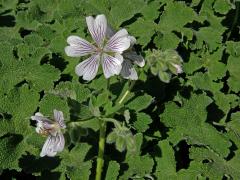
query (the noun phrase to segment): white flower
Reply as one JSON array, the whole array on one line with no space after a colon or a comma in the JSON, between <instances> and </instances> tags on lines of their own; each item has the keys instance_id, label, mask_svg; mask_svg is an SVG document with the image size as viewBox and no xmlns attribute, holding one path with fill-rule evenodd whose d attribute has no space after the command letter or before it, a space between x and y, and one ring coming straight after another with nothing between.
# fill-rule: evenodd
<instances>
[{"instance_id":1,"label":"white flower","mask_svg":"<svg viewBox=\"0 0 240 180\"><path fill-rule=\"evenodd\" d=\"M129 37L131 43L130 50L125 52L122 54L124 59L123 63L122 64L122 68L121 72L120 72L122 76L126 79L137 80L138 78L137 72L136 71L133 65L133 64L137 64L139 67L143 67L145 65L145 61L143 57L142 56L137 54L133 47L133 46L136 42L136 39L132 36L128 36L128 39Z\"/></svg>"},{"instance_id":2,"label":"white flower","mask_svg":"<svg viewBox=\"0 0 240 180\"><path fill-rule=\"evenodd\" d=\"M98 15L95 19L91 16L87 17L86 20L89 31L92 37L96 44L94 45L83 39L77 36L69 36L67 39L69 46L65 47L65 51L68 56L75 57L79 57L87 55L91 55L89 58L77 65L75 70L77 75L82 76L84 80L92 80L96 76L98 68L100 63L102 64L103 72L106 78L108 78L114 75L118 75L121 71L122 67L123 58L121 54L127 49L128 49L130 45L130 41L127 36L128 36L128 32L124 29L120 30L116 33L106 42L107 21L105 15Z\"/></svg>"},{"instance_id":3,"label":"white flower","mask_svg":"<svg viewBox=\"0 0 240 180\"><path fill-rule=\"evenodd\" d=\"M41 157L46 156L52 157L56 155L58 151L59 152L60 152L64 149L65 141L64 137L61 131L61 129L65 129L66 127L65 122L64 124L64 119L62 111L60 111L54 110L54 121L50 120L42 115L42 114L38 112L33 116L31 116L32 121L33 120L36 120L37 122L36 132L43 135L47 135L48 136L47 139L44 144L42 150L40 154Z\"/></svg>"},{"instance_id":4,"label":"white flower","mask_svg":"<svg viewBox=\"0 0 240 180\"><path fill-rule=\"evenodd\" d=\"M137 64L139 67L143 67L145 65L145 61L143 57L142 56L137 54L133 47L136 42L136 41L135 37L131 36L128 36L128 38L130 41L130 48L122 54L123 58L122 68L120 73L123 77L123 78L127 79L136 80L138 79L138 76L136 71L133 65L133 64ZM114 34L114 33L113 29L109 26L107 28L107 37L111 38Z\"/></svg>"}]
</instances>

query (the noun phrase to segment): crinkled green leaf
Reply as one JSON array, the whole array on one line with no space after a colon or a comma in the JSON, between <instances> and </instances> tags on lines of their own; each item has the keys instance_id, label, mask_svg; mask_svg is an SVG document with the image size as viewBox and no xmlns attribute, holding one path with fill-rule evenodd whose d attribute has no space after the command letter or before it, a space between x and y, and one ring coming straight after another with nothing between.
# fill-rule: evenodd
<instances>
[{"instance_id":1,"label":"crinkled green leaf","mask_svg":"<svg viewBox=\"0 0 240 180\"><path fill-rule=\"evenodd\" d=\"M239 161L237 160L239 157L239 151L237 151L235 157L228 161L227 161L213 151L210 150L205 148L191 148L190 153L190 157L194 159L202 166L200 171L205 177L209 177L217 179L222 179L223 176L227 176L232 178L234 179L239 177L240 175L240 171L238 170L240 166Z\"/></svg>"},{"instance_id":2,"label":"crinkled green leaf","mask_svg":"<svg viewBox=\"0 0 240 180\"><path fill-rule=\"evenodd\" d=\"M40 107L40 111L43 115L51 117L53 117L53 110L55 109L59 111L62 111L66 122L67 121L71 118L68 117L70 116L68 104L67 104L66 100L65 100L58 96L50 94L48 94L44 96L39 105Z\"/></svg>"},{"instance_id":3,"label":"crinkled green leaf","mask_svg":"<svg viewBox=\"0 0 240 180\"><path fill-rule=\"evenodd\" d=\"M137 113L137 118L135 122L134 121L134 126L138 132L145 132L149 127L149 125L152 121L151 117L148 115L144 113Z\"/></svg>"},{"instance_id":4,"label":"crinkled green leaf","mask_svg":"<svg viewBox=\"0 0 240 180\"><path fill-rule=\"evenodd\" d=\"M29 88L25 85L20 88L16 88L10 91L8 95L6 95L3 99L3 101L0 106L2 107L3 111L2 113L6 113L6 118L1 120L0 119L1 135L9 133L24 134L25 134L29 133L31 129L30 124L30 118L32 115L36 110L38 103L39 98L39 94L37 92L27 89Z\"/></svg>"},{"instance_id":5,"label":"crinkled green leaf","mask_svg":"<svg viewBox=\"0 0 240 180\"><path fill-rule=\"evenodd\" d=\"M143 139L142 135L137 133L136 138L137 149L135 153L128 153L127 157L126 158L125 163L127 163L129 167L128 168L120 178L121 179L127 179L132 177L135 176L142 178L146 175L148 175L151 173L154 163L152 157L151 159L149 155L140 156L142 139Z\"/></svg>"},{"instance_id":6,"label":"crinkled green leaf","mask_svg":"<svg viewBox=\"0 0 240 180\"><path fill-rule=\"evenodd\" d=\"M228 60L227 68L230 74L230 76L228 80L228 83L231 90L235 92L239 92L240 88L239 83L238 83L240 79L239 75L239 71L240 71L238 67L239 67L240 63L239 58L237 57L230 56Z\"/></svg>"},{"instance_id":7,"label":"crinkled green leaf","mask_svg":"<svg viewBox=\"0 0 240 180\"><path fill-rule=\"evenodd\" d=\"M60 166L55 170L66 173L67 177L72 179L76 179L80 177L87 180L90 174L90 168L92 167L92 163L90 160L86 161L85 162L85 157L88 152L90 147L89 145L85 143L81 143L73 148L69 153L68 150L67 150L62 153L62 157L64 157L63 161L62 159Z\"/></svg>"},{"instance_id":8,"label":"crinkled green leaf","mask_svg":"<svg viewBox=\"0 0 240 180\"><path fill-rule=\"evenodd\" d=\"M174 103L170 103L165 106L165 110L160 117L162 122L168 127L172 129L169 133L169 140L175 144L182 139L186 139L189 144L193 144L205 146L210 148L214 151L219 154L223 157L227 156L229 152L229 148L231 144L229 140L220 132L212 126L205 122L207 117L207 107L212 101L210 98L203 94L201 95L196 95L192 94L190 100L183 100L183 106L179 107ZM221 141L220 144L217 142Z\"/></svg>"},{"instance_id":9,"label":"crinkled green leaf","mask_svg":"<svg viewBox=\"0 0 240 180\"><path fill-rule=\"evenodd\" d=\"M26 146L21 135L10 135L0 139L0 162L1 160L0 168L3 169L7 169L5 168L11 169L15 169L19 170L18 164L18 160L23 152Z\"/></svg>"},{"instance_id":10,"label":"crinkled green leaf","mask_svg":"<svg viewBox=\"0 0 240 180\"><path fill-rule=\"evenodd\" d=\"M108 164L108 168L106 176L106 180L118 179L117 178L119 173L120 165L115 161L110 161Z\"/></svg>"},{"instance_id":11,"label":"crinkled green leaf","mask_svg":"<svg viewBox=\"0 0 240 180\"><path fill-rule=\"evenodd\" d=\"M130 99L126 106L131 109L138 111L142 110L148 107L150 104L152 100L152 97L150 95L146 94L138 96L137 97L131 100Z\"/></svg>"}]
</instances>

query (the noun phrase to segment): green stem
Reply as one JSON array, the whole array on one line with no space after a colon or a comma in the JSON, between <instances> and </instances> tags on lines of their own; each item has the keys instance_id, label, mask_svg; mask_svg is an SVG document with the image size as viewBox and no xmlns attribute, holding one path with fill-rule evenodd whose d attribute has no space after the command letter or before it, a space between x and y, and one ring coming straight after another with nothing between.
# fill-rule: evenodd
<instances>
[{"instance_id":1,"label":"green stem","mask_svg":"<svg viewBox=\"0 0 240 180\"><path fill-rule=\"evenodd\" d=\"M97 161L96 174L96 175L95 179L97 180L101 180L102 174L104 163L104 158L105 144L106 128L106 122L101 119L99 119L99 140L98 145L99 145ZM107 90L109 94L110 83L110 79L108 79L107 81L106 92Z\"/></svg>"},{"instance_id":2,"label":"green stem","mask_svg":"<svg viewBox=\"0 0 240 180\"><path fill-rule=\"evenodd\" d=\"M105 145L106 127L106 121L99 119L100 134L99 137L99 147L97 160L96 175L96 176L95 180L101 180L102 176L102 174L104 163L104 155ZM130 92L135 83L135 81L131 83L129 89L127 90L119 101L118 103L121 104ZM106 91L107 89L109 92L110 82L108 79Z\"/></svg>"},{"instance_id":3,"label":"green stem","mask_svg":"<svg viewBox=\"0 0 240 180\"><path fill-rule=\"evenodd\" d=\"M119 101L118 103L121 104L122 104L122 103L127 96L130 92L134 85L136 81L132 81L132 83L130 85L129 89L124 93L122 97Z\"/></svg>"},{"instance_id":4,"label":"green stem","mask_svg":"<svg viewBox=\"0 0 240 180\"><path fill-rule=\"evenodd\" d=\"M97 160L96 177L95 179L97 180L101 180L101 177L104 163L104 159L103 155L104 157L105 142L106 126L106 122L100 119L99 120L100 131L99 140L99 148Z\"/></svg>"}]
</instances>

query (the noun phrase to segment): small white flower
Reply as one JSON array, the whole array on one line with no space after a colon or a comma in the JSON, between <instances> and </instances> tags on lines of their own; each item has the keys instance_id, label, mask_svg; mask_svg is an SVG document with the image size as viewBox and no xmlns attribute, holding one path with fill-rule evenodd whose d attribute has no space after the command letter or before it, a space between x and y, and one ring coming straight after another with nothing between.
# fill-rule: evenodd
<instances>
[{"instance_id":1,"label":"small white flower","mask_svg":"<svg viewBox=\"0 0 240 180\"><path fill-rule=\"evenodd\" d=\"M143 57L140 55L138 55L134 49L134 44L136 44L136 40L135 37L131 36L128 36L128 38L130 41L130 48L122 54L123 58L122 68L120 73L123 77L123 78L127 79L136 80L138 79L138 76L136 71L133 65L133 64L137 64L139 67L143 67L145 65L145 61ZM107 35L110 39L114 34L114 33L113 29L109 26L107 28Z\"/></svg>"},{"instance_id":2,"label":"small white flower","mask_svg":"<svg viewBox=\"0 0 240 180\"><path fill-rule=\"evenodd\" d=\"M56 155L58 151L59 152L60 152L64 149L65 141L64 137L61 131L61 129L65 129L66 127L65 122L64 124L64 119L62 111L60 111L54 110L54 121L50 120L42 115L42 114L38 112L33 116L31 116L31 119L37 121L37 123L36 132L42 135L46 135L48 136L47 139L44 144L42 150L40 154L41 157L46 156L52 157Z\"/></svg>"},{"instance_id":3,"label":"small white flower","mask_svg":"<svg viewBox=\"0 0 240 180\"><path fill-rule=\"evenodd\" d=\"M130 45L130 41L128 38L128 32L124 29L120 30L116 33L106 42L107 22L105 15L98 15L95 19L91 16L87 17L86 20L89 31L92 37L96 44L94 45L83 39L77 36L69 36L67 39L69 46L65 47L65 51L68 56L75 57L79 57L87 55L91 55L89 58L77 65L75 70L77 75L82 76L84 80L92 80L96 76L98 68L100 63L102 64L103 72L106 78L108 78L114 75L118 75L121 71L122 67L123 58L121 54L127 49L128 49Z\"/></svg>"},{"instance_id":4,"label":"small white flower","mask_svg":"<svg viewBox=\"0 0 240 180\"><path fill-rule=\"evenodd\" d=\"M172 64L176 69L177 74L181 74L183 72L182 67L181 65L176 64L172 63Z\"/></svg>"}]
</instances>

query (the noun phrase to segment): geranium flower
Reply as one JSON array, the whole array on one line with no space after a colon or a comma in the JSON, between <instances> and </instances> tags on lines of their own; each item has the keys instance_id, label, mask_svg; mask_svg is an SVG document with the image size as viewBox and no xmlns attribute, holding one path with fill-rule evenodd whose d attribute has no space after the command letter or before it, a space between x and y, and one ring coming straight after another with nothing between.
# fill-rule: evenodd
<instances>
[{"instance_id":1,"label":"geranium flower","mask_svg":"<svg viewBox=\"0 0 240 180\"><path fill-rule=\"evenodd\" d=\"M130 48L126 51L123 52L122 57L123 55L123 59L122 68L120 74L121 74L123 78L127 79L136 80L138 79L138 76L136 71L133 65L133 64L137 64L139 67L143 67L145 65L145 61L143 57L142 56L137 54L133 46L134 46L135 43L136 45L136 41L135 37L131 36L128 36L128 38L130 41ZM114 34L114 33L113 29L109 26L108 25L107 31L107 35L110 39Z\"/></svg>"},{"instance_id":2,"label":"geranium flower","mask_svg":"<svg viewBox=\"0 0 240 180\"><path fill-rule=\"evenodd\" d=\"M136 39L132 36L127 37L131 40L130 43L131 44L130 47L129 51L124 52L123 55L124 60L122 64L122 68L121 72L120 72L122 76L126 79L137 80L138 78L137 72L136 71L133 65L134 64L138 65L139 67L143 67L145 65L145 61L143 57L142 56L137 54L133 47L133 46L136 42Z\"/></svg>"},{"instance_id":3,"label":"geranium flower","mask_svg":"<svg viewBox=\"0 0 240 180\"><path fill-rule=\"evenodd\" d=\"M64 149L65 141L64 137L61 131L61 129L65 129L66 127L65 122L64 124L64 119L62 111L60 111L54 110L54 120L52 121L45 117L39 112L35 113L35 115L30 117L32 120L36 120L37 122L36 132L42 135L46 135L48 136L47 139L44 144L42 150L40 154L41 157L46 156L52 157L56 155L58 151L59 152L60 152Z\"/></svg>"},{"instance_id":4,"label":"geranium flower","mask_svg":"<svg viewBox=\"0 0 240 180\"><path fill-rule=\"evenodd\" d=\"M87 55L91 55L89 58L77 65L75 71L78 76L83 76L83 79L88 81L92 80L96 76L98 68L100 63L102 64L103 72L105 77L108 78L114 75L118 75L121 71L122 67L123 58L121 54L130 47L130 41L128 37L128 33L124 28L115 33L107 42L106 39L107 21L105 15L98 15L95 19L91 16L86 18L88 29L92 37L96 44L92 44L85 40L77 36L69 36L67 39L69 46L65 47L65 51L68 56L75 57L79 57Z\"/></svg>"}]
</instances>

